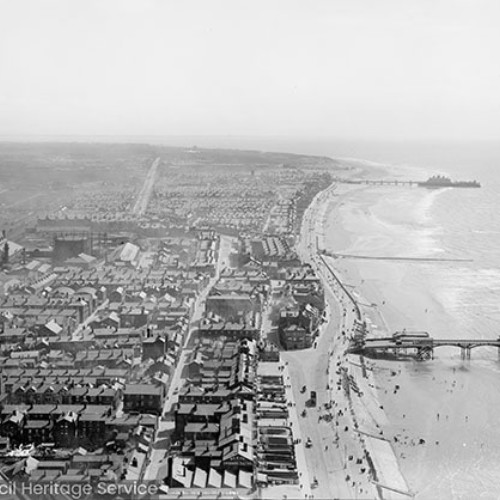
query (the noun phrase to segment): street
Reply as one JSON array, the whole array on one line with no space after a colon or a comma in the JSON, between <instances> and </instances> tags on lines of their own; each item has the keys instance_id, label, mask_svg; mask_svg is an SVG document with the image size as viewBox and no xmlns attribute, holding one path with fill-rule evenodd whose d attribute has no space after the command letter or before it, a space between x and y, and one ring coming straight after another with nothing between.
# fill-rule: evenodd
<instances>
[{"instance_id":1,"label":"street","mask_svg":"<svg viewBox=\"0 0 500 500\"><path fill-rule=\"evenodd\" d=\"M342 291L322 261L317 255L316 236L320 231L322 221L315 203L323 204L335 187L332 187L318 195L304 215L302 230L301 234L303 238L297 247L302 260L310 263L321 278L324 286L328 317L326 323L322 325L316 347L308 350L282 352L282 359L287 363L296 406L295 410L299 416L305 408L306 416L299 417L300 433L303 445L309 438L313 446L305 449L309 481L317 480L317 485L312 494L319 498L378 498L377 491L369 480L364 450L355 426L344 389L344 374L343 367L347 356L345 352L348 344L348 333L354 326L355 314L350 300ZM310 396L310 391L317 391L317 407L306 407L306 402ZM307 389L304 394L300 390L304 385Z\"/></svg>"},{"instance_id":2,"label":"street","mask_svg":"<svg viewBox=\"0 0 500 500\"><path fill-rule=\"evenodd\" d=\"M188 348L193 333L197 330L205 309L205 301L211 289L217 281L229 258L229 254L231 250L231 238L222 236L219 249L218 260L215 273L201 293L196 297L192 316L190 320L189 332L186 336L177 364L171 378L165 400L161 418L159 419L158 426L151 447L149 461L145 468L143 479L148 480L162 479L159 475L164 469L166 455L170 444L169 435L174 429L174 421L168 417L178 400L178 393L183 384L182 374L186 363L189 359L192 349Z\"/></svg>"}]
</instances>

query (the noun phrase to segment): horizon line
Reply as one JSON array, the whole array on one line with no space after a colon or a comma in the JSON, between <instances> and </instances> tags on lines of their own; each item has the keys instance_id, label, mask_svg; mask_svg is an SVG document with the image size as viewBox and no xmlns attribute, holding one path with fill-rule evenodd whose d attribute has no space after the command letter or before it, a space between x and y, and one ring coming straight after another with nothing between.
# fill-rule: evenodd
<instances>
[{"instance_id":1,"label":"horizon line","mask_svg":"<svg viewBox=\"0 0 500 500\"><path fill-rule=\"evenodd\" d=\"M447 138L378 138L362 137L358 138L346 137L342 137L331 135L318 135L314 136L310 135L292 134L266 134L262 135L246 134L86 134L82 133L78 134L22 134L14 133L12 134L0 134L0 142L26 142L30 139L44 140L62 139L66 140L70 139L105 139L109 138L120 139L144 139L148 138L165 139L171 138L184 139L192 138L231 139L254 139L265 140L288 139L300 140L305 142L321 140L360 143L435 143L442 144L446 143L450 144L463 143L471 144L478 143L499 143L500 139L492 138L479 139L477 138L469 139Z\"/></svg>"}]
</instances>

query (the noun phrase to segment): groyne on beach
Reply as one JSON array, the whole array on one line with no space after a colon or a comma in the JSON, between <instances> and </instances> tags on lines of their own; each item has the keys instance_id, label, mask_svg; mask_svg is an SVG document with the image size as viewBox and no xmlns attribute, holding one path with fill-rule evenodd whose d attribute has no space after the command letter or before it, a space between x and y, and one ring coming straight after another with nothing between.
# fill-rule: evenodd
<instances>
[{"instance_id":1,"label":"groyne on beach","mask_svg":"<svg viewBox=\"0 0 500 500\"><path fill-rule=\"evenodd\" d=\"M360 255L350 254L336 253L325 251L324 250L324 254L336 258L358 259L369 260L391 261L414 262L472 262L472 259L454 258L443 258L421 257L408 257L386 256L378 256Z\"/></svg>"}]
</instances>

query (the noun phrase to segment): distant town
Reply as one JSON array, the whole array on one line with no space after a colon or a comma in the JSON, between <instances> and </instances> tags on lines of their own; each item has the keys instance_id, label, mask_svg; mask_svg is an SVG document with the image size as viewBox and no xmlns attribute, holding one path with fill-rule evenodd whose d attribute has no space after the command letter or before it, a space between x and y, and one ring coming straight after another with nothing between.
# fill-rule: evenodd
<instances>
[{"instance_id":1,"label":"distant town","mask_svg":"<svg viewBox=\"0 0 500 500\"><path fill-rule=\"evenodd\" d=\"M299 256L297 245L304 214L314 197L330 186L340 166L330 159L267 153L153 147L137 145L5 144L0 149L1 180L0 305L0 472L3 481L73 484L151 482L163 498L195 497L199 498L284 497L272 487L291 485L307 498L318 484L313 469L307 473L303 450L317 444L299 430L308 408L318 406L316 387L291 387L288 363L282 357L283 351L314 350L327 316L325 292L316 268ZM293 391L302 393L306 404L298 404ZM327 384L327 374L317 383Z\"/></svg>"}]
</instances>

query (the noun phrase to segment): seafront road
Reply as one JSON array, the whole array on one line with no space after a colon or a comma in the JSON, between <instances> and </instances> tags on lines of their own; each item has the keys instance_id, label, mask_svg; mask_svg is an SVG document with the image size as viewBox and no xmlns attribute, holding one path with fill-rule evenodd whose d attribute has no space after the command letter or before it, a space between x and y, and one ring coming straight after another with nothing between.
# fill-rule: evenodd
<instances>
[{"instance_id":1,"label":"seafront road","mask_svg":"<svg viewBox=\"0 0 500 500\"><path fill-rule=\"evenodd\" d=\"M334 184L326 190L319 193L304 215L301 232L301 238L297 248L302 260L311 264L322 280L327 303L328 319L323 325L315 348L306 350L283 352L281 357L287 364L296 405L295 410L299 414L306 409L306 417L299 417L300 433L303 445L309 437L313 445L305 450L309 480L317 479L317 487L311 493L317 498L338 498L369 499L378 498L378 492L368 478L368 468L364 459L364 450L354 425L343 386L343 372L340 367L345 360L347 343L347 332L353 328L355 316L352 306L337 288L328 271L317 254L316 238L321 229L325 208L335 188ZM318 403L316 408L305 408L311 390L316 390ZM308 388L304 394L300 390L304 385Z\"/></svg>"}]
</instances>

